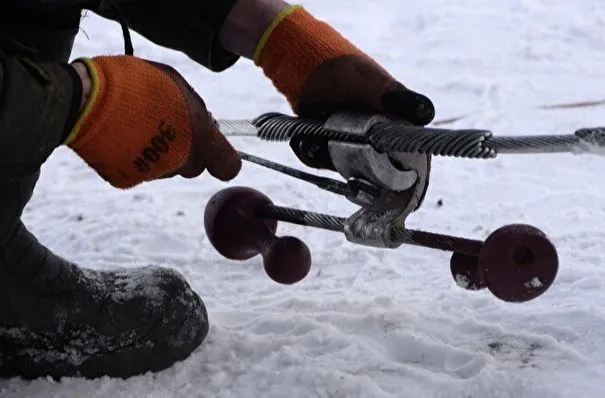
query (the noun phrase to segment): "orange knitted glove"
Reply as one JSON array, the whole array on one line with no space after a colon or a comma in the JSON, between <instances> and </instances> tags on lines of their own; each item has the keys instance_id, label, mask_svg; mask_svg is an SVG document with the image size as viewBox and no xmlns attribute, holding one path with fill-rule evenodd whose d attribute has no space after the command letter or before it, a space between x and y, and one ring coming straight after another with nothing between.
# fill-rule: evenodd
<instances>
[{"instance_id":1,"label":"orange knitted glove","mask_svg":"<svg viewBox=\"0 0 605 398\"><path fill-rule=\"evenodd\" d=\"M65 143L102 177L114 187L126 189L147 181L179 175L188 178L196 177L206 169L215 177L225 181L234 178L239 172L241 165L239 155L220 132L215 121L207 110L204 102L177 71L168 66L130 56L108 56L77 60L86 65L92 80L91 94L82 114Z\"/></svg>"},{"instance_id":2,"label":"orange knitted glove","mask_svg":"<svg viewBox=\"0 0 605 398\"><path fill-rule=\"evenodd\" d=\"M318 20L300 6L290 6L277 16L270 25L258 43L253 59L277 88L287 99L295 112L301 116L322 117L338 111L361 111L381 113L406 120L411 123L421 125L430 123L434 117L434 107L431 101L425 96L410 90L397 81L371 58L360 50L327 24Z\"/></svg>"}]
</instances>

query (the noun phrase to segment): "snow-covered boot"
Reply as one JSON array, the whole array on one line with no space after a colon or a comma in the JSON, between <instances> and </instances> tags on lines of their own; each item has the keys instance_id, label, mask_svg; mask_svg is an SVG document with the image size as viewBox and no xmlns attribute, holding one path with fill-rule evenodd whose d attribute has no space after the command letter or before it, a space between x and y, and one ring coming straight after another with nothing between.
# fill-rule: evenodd
<instances>
[{"instance_id":1,"label":"snow-covered boot","mask_svg":"<svg viewBox=\"0 0 605 398\"><path fill-rule=\"evenodd\" d=\"M105 375L123 378L151 371L162 370L187 357L202 343L208 332L207 312L203 302L182 277L172 270L152 266L113 272L101 272L82 268L56 255L36 240L21 221L22 210L31 197L38 176L9 182L0 182L0 377L21 376L25 378L75 376L91 378Z\"/></svg>"}]
</instances>

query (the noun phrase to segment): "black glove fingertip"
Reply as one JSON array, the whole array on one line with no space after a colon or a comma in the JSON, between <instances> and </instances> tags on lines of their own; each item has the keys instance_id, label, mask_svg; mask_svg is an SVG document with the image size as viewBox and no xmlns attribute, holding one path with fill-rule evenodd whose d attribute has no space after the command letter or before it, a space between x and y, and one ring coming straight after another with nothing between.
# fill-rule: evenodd
<instances>
[{"instance_id":1,"label":"black glove fingertip","mask_svg":"<svg viewBox=\"0 0 605 398\"><path fill-rule=\"evenodd\" d=\"M431 100L426 96L403 87L396 90L389 91L382 96L381 101L383 106L387 112L393 116L406 120L415 125L427 125L435 118L435 108Z\"/></svg>"}]
</instances>

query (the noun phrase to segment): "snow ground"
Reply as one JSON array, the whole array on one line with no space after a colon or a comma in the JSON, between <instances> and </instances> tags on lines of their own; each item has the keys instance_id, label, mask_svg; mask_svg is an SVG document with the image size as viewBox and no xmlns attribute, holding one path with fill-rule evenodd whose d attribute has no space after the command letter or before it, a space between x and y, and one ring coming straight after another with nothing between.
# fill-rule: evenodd
<instances>
[{"instance_id":1,"label":"snow ground","mask_svg":"<svg viewBox=\"0 0 605 398\"><path fill-rule=\"evenodd\" d=\"M558 246L561 263L559 277L546 295L526 304L507 304L484 292L467 292L455 286L448 271L449 254L410 246L392 252L355 246L334 233L282 224L279 233L302 237L313 250L313 271L304 282L288 288L273 283L264 275L259 257L240 264L223 259L210 247L203 230L203 208L210 195L227 186L206 176L190 181L180 179L151 183L123 193L108 187L68 150L59 150L44 167L42 177L25 219L43 242L81 264L98 269L152 263L173 267L183 273L208 304L212 325L208 340L190 358L159 374L120 380L0 381L0 397L281 397L600 397L605 386L605 310L604 242L605 186L600 182L605 164L603 157L570 155L506 156L484 162L435 158L431 184L424 206L409 220L412 227L479 238L502 225L514 222L531 223L547 232ZM605 9L599 0L555 1L533 0L431 0L408 2L398 0L331 2L312 0L300 2L317 15L333 24L409 86L427 94L437 105L437 119L465 116L448 127L490 128L497 134L570 133L581 127L605 125L604 106L544 110L543 105L605 99ZM286 103L251 62L244 61L218 76L198 67L179 53L159 48L135 35L136 55L172 64L192 81L218 119L252 117L267 111L289 112ZM276 203L343 215L353 207L326 193L311 191L307 185L247 163L242 173L231 185L249 185L269 194ZM73 56L119 53L123 50L119 26L90 14L84 21ZM285 144L266 144L247 138L232 139L239 149L298 166Z\"/></svg>"}]
</instances>

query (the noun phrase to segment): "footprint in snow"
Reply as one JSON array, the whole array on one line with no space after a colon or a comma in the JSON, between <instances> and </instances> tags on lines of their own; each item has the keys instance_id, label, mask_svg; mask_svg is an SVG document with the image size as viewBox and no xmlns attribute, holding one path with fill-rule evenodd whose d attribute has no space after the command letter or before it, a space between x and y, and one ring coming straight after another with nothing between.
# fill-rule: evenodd
<instances>
[{"instance_id":1,"label":"footprint in snow","mask_svg":"<svg viewBox=\"0 0 605 398\"><path fill-rule=\"evenodd\" d=\"M489 342L485 348L486 352L496 359L502 361L515 363L520 368L537 368L536 357L546 348L538 342L526 341L522 339L512 336L510 337L505 337Z\"/></svg>"}]
</instances>

